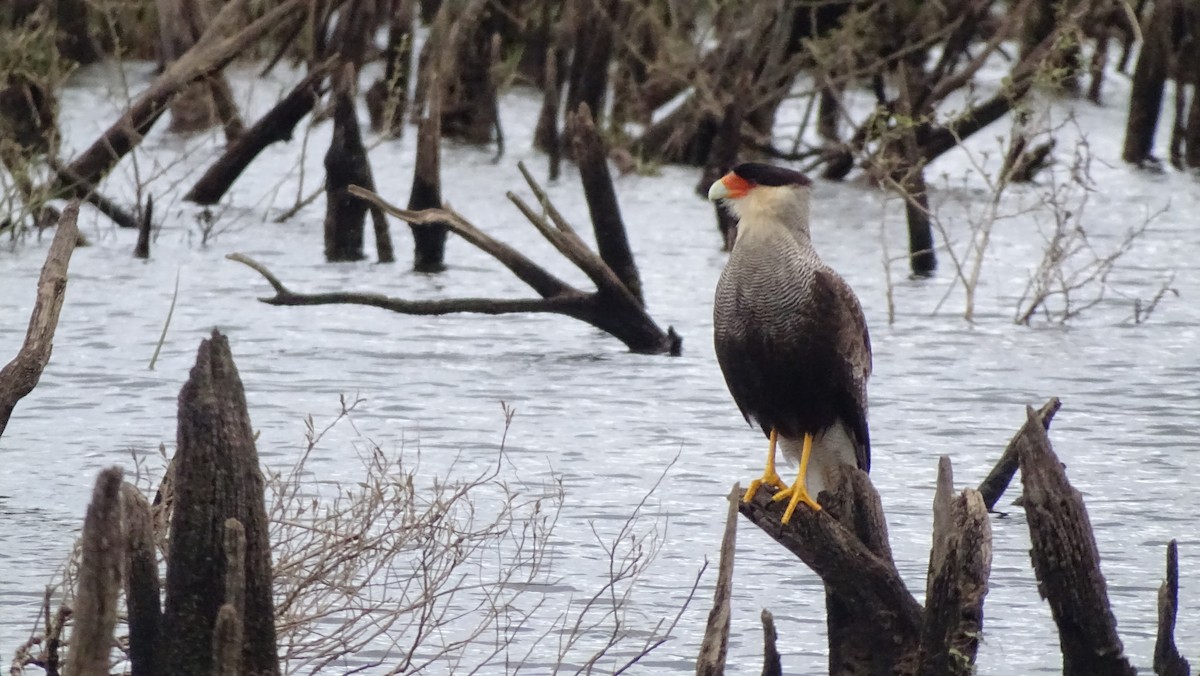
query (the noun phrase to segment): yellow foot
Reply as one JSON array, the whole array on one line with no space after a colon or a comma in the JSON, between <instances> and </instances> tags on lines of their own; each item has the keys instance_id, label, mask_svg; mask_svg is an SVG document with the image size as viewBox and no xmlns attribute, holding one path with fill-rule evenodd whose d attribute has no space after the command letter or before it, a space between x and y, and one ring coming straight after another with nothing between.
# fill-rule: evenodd
<instances>
[{"instance_id":1,"label":"yellow foot","mask_svg":"<svg viewBox=\"0 0 1200 676\"><path fill-rule=\"evenodd\" d=\"M777 473L771 468L760 478L751 481L743 499L743 503L750 503L758 490L762 485L769 485L785 491L788 487Z\"/></svg>"},{"instance_id":2,"label":"yellow foot","mask_svg":"<svg viewBox=\"0 0 1200 676\"><path fill-rule=\"evenodd\" d=\"M802 502L808 506L813 512L821 511L822 507L810 496L802 479L798 479L791 487L778 492L772 497L773 501L789 500L784 514L781 520L783 524L788 524L798 504Z\"/></svg>"}]
</instances>

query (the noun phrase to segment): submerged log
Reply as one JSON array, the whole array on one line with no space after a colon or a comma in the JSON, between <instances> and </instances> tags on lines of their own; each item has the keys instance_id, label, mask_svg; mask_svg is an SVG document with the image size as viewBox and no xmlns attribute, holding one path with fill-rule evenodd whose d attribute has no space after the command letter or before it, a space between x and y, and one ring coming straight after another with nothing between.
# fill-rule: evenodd
<instances>
[{"instance_id":1,"label":"submerged log","mask_svg":"<svg viewBox=\"0 0 1200 676\"><path fill-rule=\"evenodd\" d=\"M1136 672L1125 657L1107 595L1107 586L1099 564L1099 554L1083 498L1070 484L1035 411L1027 407L1027 434L1022 434L1018 450L1024 490L1024 506L1031 535L1031 555L1041 594L1048 602L1058 630L1063 660L1063 671L1066 676L1132 676Z\"/></svg>"},{"instance_id":2,"label":"submerged log","mask_svg":"<svg viewBox=\"0 0 1200 676\"><path fill-rule=\"evenodd\" d=\"M279 674L272 593L271 554L263 492L264 480L259 464L242 385L226 337L214 330L211 340L202 341L195 366L179 397L178 450L175 457L175 496L171 522L163 629L163 664L165 672L182 676L210 676L214 665L214 629L225 598L218 590L225 590L230 574L244 575L244 609L239 615L243 636L240 662L245 672L270 676ZM244 571L229 571L225 520L232 518L243 524L245 535Z\"/></svg>"},{"instance_id":3,"label":"submerged log","mask_svg":"<svg viewBox=\"0 0 1200 676\"><path fill-rule=\"evenodd\" d=\"M663 332L647 313L643 305L602 257L593 251L550 202L545 192L520 162L518 166L538 200L545 217L511 192L508 197L544 237L596 285L594 293L577 289L549 272L515 249L491 237L449 208L414 211L399 209L372 192L355 185L350 188L350 193L379 206L389 213L410 223L421 224L438 223L493 257L534 290L541 297L525 299L470 298L418 301L388 297L381 294L339 292L318 294L293 293L262 265L243 255L233 254L226 257L244 264L259 272L274 289L275 296L259 300L269 304L286 306L336 304L368 305L406 314L435 315L458 313L502 314L517 313L552 313L565 315L590 324L621 340L630 350L638 353L679 355L682 340L672 327Z\"/></svg>"},{"instance_id":4,"label":"submerged log","mask_svg":"<svg viewBox=\"0 0 1200 676\"><path fill-rule=\"evenodd\" d=\"M204 174L183 199L203 205L210 205L218 202L247 167L265 148L274 143L290 141L296 125L311 112L324 93L323 83L333 64L332 60L317 66L265 115L261 118L244 134L234 142L229 144L223 154Z\"/></svg>"},{"instance_id":5,"label":"submerged log","mask_svg":"<svg viewBox=\"0 0 1200 676\"><path fill-rule=\"evenodd\" d=\"M54 335L65 296L68 266L78 238L77 222L79 202L72 202L62 213L38 281L36 300L25 339L16 357L0 370L0 435L2 435L18 401L34 390L52 354Z\"/></svg>"}]
</instances>

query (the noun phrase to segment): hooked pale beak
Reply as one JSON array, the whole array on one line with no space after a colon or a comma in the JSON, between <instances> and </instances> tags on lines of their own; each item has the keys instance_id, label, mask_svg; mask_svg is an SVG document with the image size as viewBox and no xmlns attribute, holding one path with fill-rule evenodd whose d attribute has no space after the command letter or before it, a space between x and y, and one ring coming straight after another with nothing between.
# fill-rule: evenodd
<instances>
[{"instance_id":1,"label":"hooked pale beak","mask_svg":"<svg viewBox=\"0 0 1200 676\"><path fill-rule=\"evenodd\" d=\"M743 197L748 193L753 186L753 184L740 177L736 173L730 172L712 184L708 192L708 199L714 201L722 199L735 199Z\"/></svg>"}]
</instances>

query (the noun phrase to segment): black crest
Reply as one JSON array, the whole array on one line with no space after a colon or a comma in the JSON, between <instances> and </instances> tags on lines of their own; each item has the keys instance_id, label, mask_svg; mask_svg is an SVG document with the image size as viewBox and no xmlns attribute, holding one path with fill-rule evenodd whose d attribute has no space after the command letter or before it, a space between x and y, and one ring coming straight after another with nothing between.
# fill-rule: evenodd
<instances>
[{"instance_id":1,"label":"black crest","mask_svg":"<svg viewBox=\"0 0 1200 676\"><path fill-rule=\"evenodd\" d=\"M760 163L749 162L740 164L731 170L739 177L751 183L758 185L774 187L794 185L807 186L811 185L811 180L801 172L781 167Z\"/></svg>"}]
</instances>

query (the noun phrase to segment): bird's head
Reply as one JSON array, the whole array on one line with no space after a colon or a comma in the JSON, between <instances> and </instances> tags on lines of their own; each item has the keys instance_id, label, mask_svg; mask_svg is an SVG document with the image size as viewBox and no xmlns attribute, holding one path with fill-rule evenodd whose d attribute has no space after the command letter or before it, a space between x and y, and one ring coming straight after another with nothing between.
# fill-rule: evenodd
<instances>
[{"instance_id":1,"label":"bird's head","mask_svg":"<svg viewBox=\"0 0 1200 676\"><path fill-rule=\"evenodd\" d=\"M709 199L721 202L743 221L757 221L768 219L781 222L790 226L801 222L807 227L811 181L801 172L766 164L749 162L737 165L727 174L711 185L708 194Z\"/></svg>"}]
</instances>

